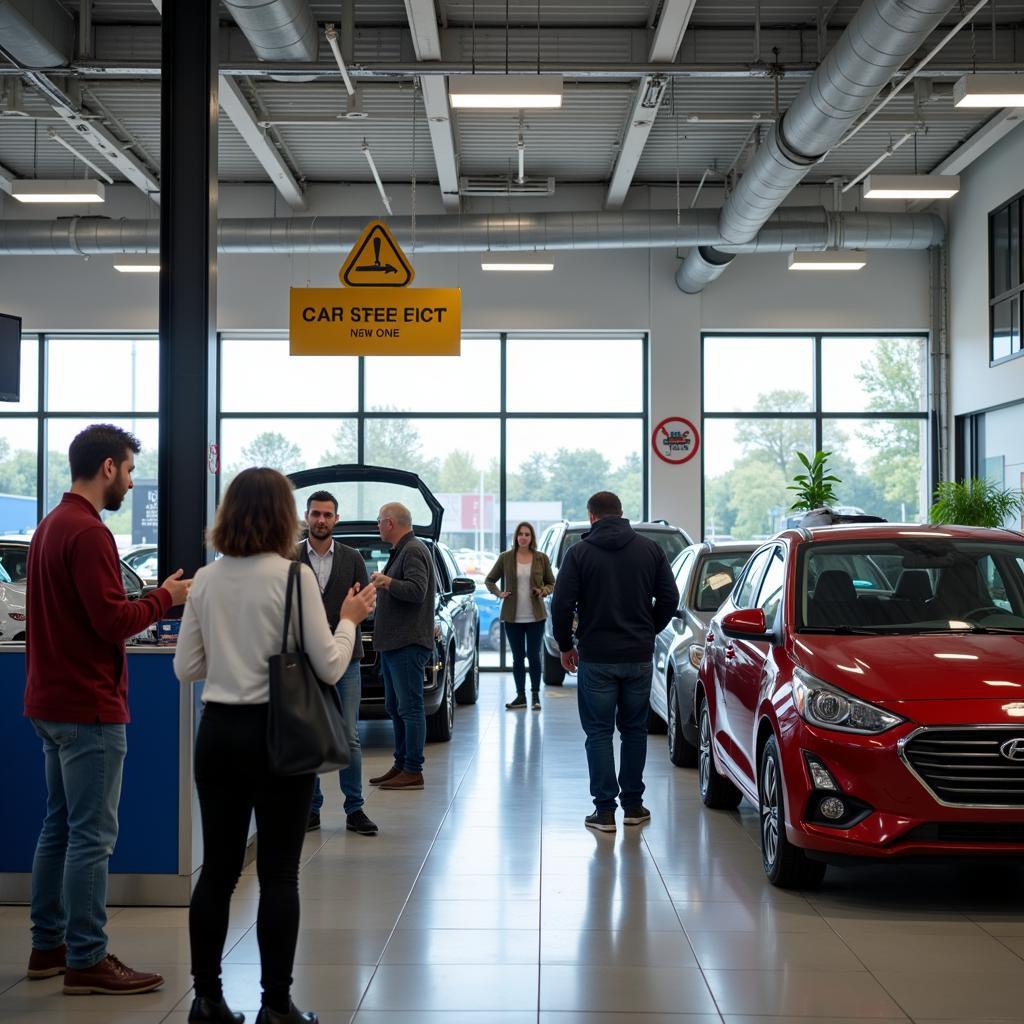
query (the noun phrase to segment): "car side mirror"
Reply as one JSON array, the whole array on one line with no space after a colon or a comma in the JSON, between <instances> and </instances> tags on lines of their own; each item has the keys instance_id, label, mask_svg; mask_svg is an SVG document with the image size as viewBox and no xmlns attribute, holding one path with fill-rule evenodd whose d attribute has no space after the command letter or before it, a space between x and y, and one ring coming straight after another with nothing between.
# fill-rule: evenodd
<instances>
[{"instance_id":1,"label":"car side mirror","mask_svg":"<svg viewBox=\"0 0 1024 1024\"><path fill-rule=\"evenodd\" d=\"M773 633L769 631L763 610L759 608L734 611L727 614L721 619L721 629L725 636L734 639L741 639L774 642L775 638Z\"/></svg>"},{"instance_id":2,"label":"car side mirror","mask_svg":"<svg viewBox=\"0 0 1024 1024\"><path fill-rule=\"evenodd\" d=\"M452 581L452 594L457 596L471 594L475 593L476 585L474 581L467 577L455 577Z\"/></svg>"}]
</instances>

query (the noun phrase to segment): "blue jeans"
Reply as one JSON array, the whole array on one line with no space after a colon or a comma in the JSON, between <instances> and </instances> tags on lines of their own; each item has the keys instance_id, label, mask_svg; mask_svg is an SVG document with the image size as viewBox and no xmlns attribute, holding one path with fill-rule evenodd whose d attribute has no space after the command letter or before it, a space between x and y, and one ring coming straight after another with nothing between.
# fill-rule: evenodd
<instances>
[{"instance_id":1,"label":"blue jeans","mask_svg":"<svg viewBox=\"0 0 1024 1024\"><path fill-rule=\"evenodd\" d=\"M518 697L525 697L526 661L528 657L531 689L534 694L539 694L541 679L541 647L544 631L544 620L525 623L505 623L505 632L513 658L513 674Z\"/></svg>"},{"instance_id":2,"label":"blue jeans","mask_svg":"<svg viewBox=\"0 0 1024 1024\"><path fill-rule=\"evenodd\" d=\"M408 645L398 649L380 652L380 667L385 693L385 708L393 723L395 739L394 763L400 769L410 773L422 773L426 726L423 694L426 665L433 651L420 645Z\"/></svg>"},{"instance_id":3,"label":"blue jeans","mask_svg":"<svg viewBox=\"0 0 1024 1024\"><path fill-rule=\"evenodd\" d=\"M580 661L577 679L578 710L585 734L591 793L597 811L614 811L617 797L624 809L640 807L645 788L643 778L647 749L647 728L650 705L652 663L597 663ZM613 739L616 724L620 734L620 770L616 780Z\"/></svg>"},{"instance_id":4,"label":"blue jeans","mask_svg":"<svg viewBox=\"0 0 1024 1024\"><path fill-rule=\"evenodd\" d=\"M108 864L118 834L118 810L126 745L126 730L124 724L81 724L31 720L42 741L48 797L46 814L33 859L31 897L32 947L45 950L67 943L67 965L75 969L86 969L100 962L107 954L106 911Z\"/></svg>"},{"instance_id":5,"label":"blue jeans","mask_svg":"<svg viewBox=\"0 0 1024 1024\"><path fill-rule=\"evenodd\" d=\"M361 770L362 762L358 723L361 692L361 677L359 660L354 657L336 686L341 701L343 717L347 732L351 758L349 766L338 773L341 791L344 795L344 810L346 815L350 815L361 809L364 805ZM312 802L312 811L319 814L324 802L320 779L317 775Z\"/></svg>"}]
</instances>

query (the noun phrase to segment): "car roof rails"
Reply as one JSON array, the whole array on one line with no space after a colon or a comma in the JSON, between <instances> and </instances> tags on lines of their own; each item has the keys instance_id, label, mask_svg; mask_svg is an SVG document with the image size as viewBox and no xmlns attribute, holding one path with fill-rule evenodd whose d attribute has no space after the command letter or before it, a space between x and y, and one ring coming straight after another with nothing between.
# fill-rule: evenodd
<instances>
[{"instance_id":1,"label":"car roof rails","mask_svg":"<svg viewBox=\"0 0 1024 1024\"><path fill-rule=\"evenodd\" d=\"M823 507L806 512L799 524L800 529L837 525L846 525L866 523L884 523L888 521L882 517L866 514L854 514L842 513L827 507Z\"/></svg>"}]
</instances>

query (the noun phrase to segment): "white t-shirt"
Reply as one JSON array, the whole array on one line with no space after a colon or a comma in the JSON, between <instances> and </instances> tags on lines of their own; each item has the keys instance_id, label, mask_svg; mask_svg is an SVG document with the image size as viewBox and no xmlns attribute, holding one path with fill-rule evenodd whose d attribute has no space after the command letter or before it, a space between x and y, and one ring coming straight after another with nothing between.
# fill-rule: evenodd
<instances>
[{"instance_id":1,"label":"white t-shirt","mask_svg":"<svg viewBox=\"0 0 1024 1024\"><path fill-rule=\"evenodd\" d=\"M530 585L530 579L532 571L532 561L524 564L517 560L516 564L517 576L517 590L515 623L533 623L536 619L532 604L532 597Z\"/></svg>"},{"instance_id":2,"label":"white t-shirt","mask_svg":"<svg viewBox=\"0 0 1024 1024\"><path fill-rule=\"evenodd\" d=\"M286 590L290 560L271 552L242 558L226 556L197 571L186 603L174 658L174 672L182 683L204 679L202 701L232 704L261 704L269 701L268 659L281 650ZM355 627L342 619L332 637L315 575L309 567L300 563L299 585L302 592L304 629L303 644L318 679L335 684L348 668L354 644ZM297 595L293 595L289 650L298 649Z\"/></svg>"}]
</instances>

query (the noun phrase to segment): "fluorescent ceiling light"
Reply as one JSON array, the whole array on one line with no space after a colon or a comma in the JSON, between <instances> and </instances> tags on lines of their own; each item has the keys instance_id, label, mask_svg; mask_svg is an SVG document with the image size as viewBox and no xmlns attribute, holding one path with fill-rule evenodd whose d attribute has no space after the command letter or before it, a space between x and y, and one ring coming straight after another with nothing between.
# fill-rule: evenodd
<instances>
[{"instance_id":1,"label":"fluorescent ceiling light","mask_svg":"<svg viewBox=\"0 0 1024 1024\"><path fill-rule=\"evenodd\" d=\"M954 105L959 108L983 108L1016 107L1024 106L1024 75L1006 74L989 75L969 74L960 78L954 85Z\"/></svg>"},{"instance_id":2,"label":"fluorescent ceiling light","mask_svg":"<svg viewBox=\"0 0 1024 1024\"><path fill-rule=\"evenodd\" d=\"M534 257L529 254L519 253L513 253L505 257L492 253L486 253L481 260L481 270L486 271L511 272L539 272L552 271L554 266L552 259L546 256Z\"/></svg>"},{"instance_id":3,"label":"fluorescent ceiling light","mask_svg":"<svg viewBox=\"0 0 1024 1024\"><path fill-rule=\"evenodd\" d=\"M861 270L866 264L866 259L863 253L833 250L827 251L803 252L793 252L789 254L788 264L789 270Z\"/></svg>"},{"instance_id":4,"label":"fluorescent ceiling light","mask_svg":"<svg viewBox=\"0 0 1024 1024\"><path fill-rule=\"evenodd\" d=\"M563 81L561 75L475 75L449 76L448 85L450 105L455 108L500 109L558 108L562 105Z\"/></svg>"},{"instance_id":5,"label":"fluorescent ceiling light","mask_svg":"<svg viewBox=\"0 0 1024 1024\"><path fill-rule=\"evenodd\" d=\"M102 182L90 179L58 180L22 179L12 182L11 195L20 202L29 203L97 203L105 201L105 189Z\"/></svg>"},{"instance_id":6,"label":"fluorescent ceiling light","mask_svg":"<svg viewBox=\"0 0 1024 1024\"><path fill-rule=\"evenodd\" d=\"M122 273L160 273L160 265L151 263L115 263L113 268Z\"/></svg>"},{"instance_id":7,"label":"fluorescent ceiling light","mask_svg":"<svg viewBox=\"0 0 1024 1024\"><path fill-rule=\"evenodd\" d=\"M865 178L863 185L863 199L947 199L957 194L960 189L959 175L879 175L873 174Z\"/></svg>"}]
</instances>

